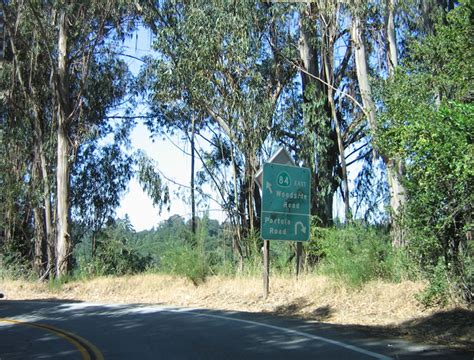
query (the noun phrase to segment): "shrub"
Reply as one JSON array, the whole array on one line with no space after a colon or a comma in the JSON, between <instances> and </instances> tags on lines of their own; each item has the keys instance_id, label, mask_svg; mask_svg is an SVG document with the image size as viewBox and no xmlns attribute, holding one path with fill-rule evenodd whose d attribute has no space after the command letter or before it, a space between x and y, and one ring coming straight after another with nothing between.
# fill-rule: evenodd
<instances>
[{"instance_id":1,"label":"shrub","mask_svg":"<svg viewBox=\"0 0 474 360\"><path fill-rule=\"evenodd\" d=\"M447 270L442 258L439 258L436 266L432 266L430 271L427 277L429 281L427 288L416 296L417 300L426 307L440 306L442 307L447 306L450 295L449 285L447 277Z\"/></svg>"},{"instance_id":2,"label":"shrub","mask_svg":"<svg viewBox=\"0 0 474 360\"><path fill-rule=\"evenodd\" d=\"M78 258L79 267L77 275L93 276L116 275L118 276L143 272L152 264L152 257L142 255L135 249L129 245L122 239L111 238L98 242L95 256L89 259L83 256Z\"/></svg>"},{"instance_id":3,"label":"shrub","mask_svg":"<svg viewBox=\"0 0 474 360\"><path fill-rule=\"evenodd\" d=\"M406 277L407 272L406 265L398 254L393 251L390 245L390 239L388 234L373 227L353 225L340 228L315 228L312 241L318 244L309 244L318 251L317 256L321 259L316 271L321 273L330 276L351 286L359 286L371 280L380 279L396 281Z\"/></svg>"},{"instance_id":4,"label":"shrub","mask_svg":"<svg viewBox=\"0 0 474 360\"><path fill-rule=\"evenodd\" d=\"M31 267L31 261L23 256L20 252L12 250L8 248L4 247L0 255L0 279L5 277L15 279L28 279L36 277Z\"/></svg>"},{"instance_id":5,"label":"shrub","mask_svg":"<svg viewBox=\"0 0 474 360\"><path fill-rule=\"evenodd\" d=\"M159 270L188 278L196 286L204 282L209 274L209 267L204 256L189 246L185 245L177 245L166 250L160 258Z\"/></svg>"}]
</instances>

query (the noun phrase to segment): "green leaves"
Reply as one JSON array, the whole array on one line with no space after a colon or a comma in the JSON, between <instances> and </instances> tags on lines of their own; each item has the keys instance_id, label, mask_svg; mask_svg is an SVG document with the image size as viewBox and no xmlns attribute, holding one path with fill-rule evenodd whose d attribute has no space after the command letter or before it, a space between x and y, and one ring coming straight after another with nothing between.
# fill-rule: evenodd
<instances>
[{"instance_id":1,"label":"green leaves","mask_svg":"<svg viewBox=\"0 0 474 360\"><path fill-rule=\"evenodd\" d=\"M141 254L133 243L135 233L126 219L112 222L98 234L94 234L97 245L94 256L90 257L86 252L90 243L91 239L86 238L80 249L76 250L79 264L78 275L89 277L98 276L119 276L143 272L149 268L152 264L152 256Z\"/></svg>"},{"instance_id":2,"label":"green leaves","mask_svg":"<svg viewBox=\"0 0 474 360\"><path fill-rule=\"evenodd\" d=\"M111 144L97 148L94 142L85 145L78 156L78 160L73 170L72 176L71 199L73 219L82 226L84 231L98 232L110 218L113 218L116 209L132 175L132 168L134 159L130 156L123 153L119 144Z\"/></svg>"},{"instance_id":3,"label":"green leaves","mask_svg":"<svg viewBox=\"0 0 474 360\"><path fill-rule=\"evenodd\" d=\"M169 203L169 191L167 186L162 183L162 179L153 162L146 154L139 150L135 155L137 160L138 170L137 176L139 182L152 200L153 204L159 206L161 211L162 206Z\"/></svg>"},{"instance_id":4,"label":"green leaves","mask_svg":"<svg viewBox=\"0 0 474 360\"><path fill-rule=\"evenodd\" d=\"M389 234L375 227L354 224L349 226L333 228L314 228L313 237L310 244L309 256L320 260L319 272L351 286L357 287L372 280L381 279L396 281L402 280L408 276L407 264L402 261L402 254L391 248Z\"/></svg>"},{"instance_id":5,"label":"green leaves","mask_svg":"<svg viewBox=\"0 0 474 360\"><path fill-rule=\"evenodd\" d=\"M380 147L387 155L403 161L405 165L405 184L409 195L403 218L409 239L409 248L414 258L428 272L436 270L437 275L433 277L435 289L441 288L437 282L444 277L438 274L444 271L451 275L465 299L472 302L472 250L469 244L468 229L472 228L472 221L474 198L474 107L472 103L473 53L465 50L472 42L471 8L462 4L448 14L446 22L438 24L435 34L411 44L409 51L410 55L403 68L398 70L393 81L387 82L383 99L385 108L380 113L382 128L379 135Z\"/></svg>"}]
</instances>

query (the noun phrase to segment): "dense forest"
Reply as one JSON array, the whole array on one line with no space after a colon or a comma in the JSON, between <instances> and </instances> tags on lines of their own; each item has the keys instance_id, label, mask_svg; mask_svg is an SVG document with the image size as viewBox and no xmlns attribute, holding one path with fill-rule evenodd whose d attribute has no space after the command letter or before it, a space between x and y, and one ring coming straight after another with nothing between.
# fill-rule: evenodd
<instances>
[{"instance_id":1,"label":"dense forest","mask_svg":"<svg viewBox=\"0 0 474 360\"><path fill-rule=\"evenodd\" d=\"M359 271L363 280L379 277L396 280L409 275L430 280L426 301L443 301L451 294L471 303L474 299L473 226L474 183L473 56L473 0L318 0L305 2L221 1L61 0L5 0L0 5L0 266L14 274L32 274L40 279L60 279L80 273L92 276L158 270L190 275L195 282L209 274L243 272L261 261L261 240L259 236L261 197L254 176L270 154L283 145L299 165L310 168L312 179L312 226L310 242L303 244L306 271L326 271L335 274ZM191 165L189 185L190 220L175 215L152 230L136 233L127 219L117 219L115 212L132 176L137 179L158 208L170 203L167 180L145 152L131 150L130 134L136 123L145 123L152 137L178 133L189 142ZM129 69L125 41L142 29L151 33L153 52L140 58L142 65L138 75ZM196 207L211 198L218 202L227 215L223 224L197 214ZM283 242L272 247L278 269L290 269L295 244Z\"/></svg>"}]
</instances>

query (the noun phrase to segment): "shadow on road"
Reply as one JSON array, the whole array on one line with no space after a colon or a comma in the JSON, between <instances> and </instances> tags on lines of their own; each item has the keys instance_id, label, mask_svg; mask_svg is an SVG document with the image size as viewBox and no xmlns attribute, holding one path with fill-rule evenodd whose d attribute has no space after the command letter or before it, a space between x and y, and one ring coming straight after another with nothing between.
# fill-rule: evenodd
<instances>
[{"instance_id":1,"label":"shadow on road","mask_svg":"<svg viewBox=\"0 0 474 360\"><path fill-rule=\"evenodd\" d=\"M169 337L173 340L176 336L183 340L182 330L186 328L192 332L192 337L183 339L197 344L203 341L209 341L207 333L210 326L225 339L239 342L241 354L235 354L235 358L246 355L249 351L257 354L264 352L267 347L263 346L255 347L254 343L278 347L282 359L308 346L315 347L318 339L324 339L345 344L400 359L473 359L474 351L473 332L474 326L473 313L465 310L456 310L438 313L426 318L409 321L397 327L364 326L356 325L336 325L323 322L330 317L332 309L328 306L314 309L314 320L310 321L288 316L298 308L305 305L297 302L278 309L272 313L254 313L165 307L161 305L127 304L104 305L60 300L50 298L31 301L16 301L4 300L0 301L0 318L26 317L36 322L45 322L88 338L94 342L96 336L101 337L108 333L119 334L125 339L132 339L141 333L151 338ZM450 333L456 333L465 332L462 342L455 344L456 350L445 347L420 345L420 343L438 343ZM114 354L130 353L129 342L117 341L113 346L114 353L104 353L112 358ZM216 351L223 351L222 356L226 349L214 344L212 354L206 354L215 359ZM161 351L172 351L171 347L176 345L171 342L160 347ZM265 333L261 335L255 328L265 328ZM222 330L230 331L226 336ZM166 321L156 320L165 317Z\"/></svg>"},{"instance_id":2,"label":"shadow on road","mask_svg":"<svg viewBox=\"0 0 474 360\"><path fill-rule=\"evenodd\" d=\"M449 311L438 312L430 316L415 319L407 321L396 327L390 327L389 329L400 335L407 335L413 338L457 347L474 353L474 312L463 309L454 309Z\"/></svg>"},{"instance_id":3,"label":"shadow on road","mask_svg":"<svg viewBox=\"0 0 474 360\"><path fill-rule=\"evenodd\" d=\"M393 337L435 345L441 345L468 352L474 353L474 312L460 308L447 311L441 311L431 315L410 320L397 325L377 326L355 325L346 325L330 324L335 328L345 328L349 327L361 332L383 337ZM308 315L298 316L298 311L308 305L306 299L297 299L296 301L287 305L277 307L274 311L269 313L275 316L308 320ZM310 321L325 322L329 322L334 310L329 305L314 309L309 317Z\"/></svg>"}]
</instances>

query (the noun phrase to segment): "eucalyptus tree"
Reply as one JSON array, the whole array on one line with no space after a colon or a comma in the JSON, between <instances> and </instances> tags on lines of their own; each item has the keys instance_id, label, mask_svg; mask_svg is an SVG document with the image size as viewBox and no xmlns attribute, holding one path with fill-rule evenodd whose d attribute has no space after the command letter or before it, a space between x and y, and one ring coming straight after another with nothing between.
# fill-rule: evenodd
<instances>
[{"instance_id":1,"label":"eucalyptus tree","mask_svg":"<svg viewBox=\"0 0 474 360\"><path fill-rule=\"evenodd\" d=\"M364 112L367 117L372 146L376 155L380 155L386 168L390 204L392 241L394 246L400 246L404 244L404 236L401 224L401 211L406 201L405 189L403 183L404 164L402 159L391 157L384 153L379 153L377 145L377 135L379 126L376 114L377 109L372 92L372 85L369 78L369 65L370 49L378 50L376 46L369 45L366 27L369 2L365 1L360 1L352 4L351 9L351 40L353 44L355 59L355 65L359 90L364 108ZM394 20L396 9L396 1L388 0L383 4L372 3L370 7L385 14L384 21L381 25L382 31L381 37L384 41L382 51L386 54L385 61L385 68L389 76L393 76L398 63L398 50L396 41ZM379 78L384 76L379 73ZM385 8L380 9L381 5Z\"/></svg>"},{"instance_id":2,"label":"eucalyptus tree","mask_svg":"<svg viewBox=\"0 0 474 360\"><path fill-rule=\"evenodd\" d=\"M217 155L215 164L230 165L234 175L226 190L220 189L223 199L231 213L231 217L245 237L247 231L253 232L258 226L259 194L255 187L254 178L264 143L270 134L275 119L274 112L285 84L294 72L270 46L278 31L277 20L266 4L227 1L215 3L201 2L186 4L165 1L159 3L148 14L145 21L154 33L157 56L149 61L142 75L152 89L148 94L156 119L153 124L165 120L166 126L187 128L194 117L201 119L196 128L200 135L204 135L203 128L211 133L215 133L212 152ZM243 256L242 246L238 238L233 247Z\"/></svg>"},{"instance_id":3,"label":"eucalyptus tree","mask_svg":"<svg viewBox=\"0 0 474 360\"><path fill-rule=\"evenodd\" d=\"M50 151L52 143L50 133L52 122L51 118L52 92L48 85L51 74L48 68L45 64L48 60L48 55L41 43L41 35L38 30L31 22L26 20L33 15L24 2L1 2L0 7L3 17L3 27L5 34L4 54L10 53L10 57L4 57L1 69L3 82L2 87L5 112L3 114L5 130L2 144L7 147L7 152L16 151L15 157L9 156L2 157L6 164L14 165L10 161L19 156L24 168L23 175L17 174L16 182L23 185L22 193L4 202L5 205L13 203L27 194L28 200L23 201L23 206L30 206L34 214L34 268L40 274L44 271L45 257L44 250L47 249L47 259L48 267L53 267L54 253L51 196L50 160L52 156ZM25 134L30 141L23 143L21 149L14 150L21 133ZM6 220L10 225L5 226L5 237L8 243L11 232L11 220ZM6 208L5 213L7 218L11 218L14 213ZM24 227L20 233L27 234L28 230ZM10 178L11 176L2 171L2 175ZM24 178L29 178L30 182L25 182ZM17 207L17 214L21 212ZM24 224L29 224L27 219Z\"/></svg>"},{"instance_id":4,"label":"eucalyptus tree","mask_svg":"<svg viewBox=\"0 0 474 360\"><path fill-rule=\"evenodd\" d=\"M204 127L213 132L218 131L212 142L215 149L207 158L209 165L230 166L234 171L234 180L229 185L226 192L231 194L231 208L240 216L239 223L242 228L252 230L256 227L253 220L258 212L259 196L255 191L252 178L266 142L286 145L299 162L312 168L315 185L313 189L313 210L323 225L331 225L333 218L333 202L336 191L341 187L347 219L351 217L346 158L350 155L345 151L365 135L359 118L362 106L351 94L357 86L352 73L354 66L348 23L348 12L341 3L334 1L319 1L306 4L253 4L248 2L212 4L195 3L186 5L164 2L148 12L147 22L155 33L157 56L142 73L151 100L152 112L157 118L149 123L154 130L159 126L188 129L192 118L202 119L197 128L202 136ZM207 180L212 179L208 172Z\"/></svg>"},{"instance_id":5,"label":"eucalyptus tree","mask_svg":"<svg viewBox=\"0 0 474 360\"><path fill-rule=\"evenodd\" d=\"M114 49L122 39L125 30L131 25L135 8L135 2L120 1L83 1L79 2L63 1L51 5L34 2L29 3L35 24L41 31L44 46L48 49L54 94L56 117L56 139L57 143L56 166L56 244L57 253L56 270L58 277L70 271L71 262L72 242L70 231L70 180L71 168L82 143L92 131L104 124L108 110L115 105L123 98L125 89L124 63L115 56Z\"/></svg>"},{"instance_id":6,"label":"eucalyptus tree","mask_svg":"<svg viewBox=\"0 0 474 360\"><path fill-rule=\"evenodd\" d=\"M312 169L314 186L312 193L312 206L323 226L332 223L334 188L336 184L332 173L337 159L337 151L335 147L335 132L331 125L331 115L329 114L327 90L321 76L325 78L327 74L321 69L323 52L321 39L318 35L318 31L324 32L320 29L321 13L318 3L307 3L302 8L299 15L299 30L300 34L299 49L302 66L301 76L302 80L303 110L305 130L303 140L303 144L300 155L306 165Z\"/></svg>"},{"instance_id":7,"label":"eucalyptus tree","mask_svg":"<svg viewBox=\"0 0 474 360\"><path fill-rule=\"evenodd\" d=\"M101 145L96 141L87 141L81 147L71 173L71 215L73 224L75 243L91 237L91 256L95 256L97 248L97 239L105 226L113 222L116 208L120 205L120 200L127 187L129 181L133 173L133 168L135 161L134 156L126 153L121 149L123 145L122 141L116 139L112 144Z\"/></svg>"},{"instance_id":8,"label":"eucalyptus tree","mask_svg":"<svg viewBox=\"0 0 474 360\"><path fill-rule=\"evenodd\" d=\"M13 56L7 94L15 94L15 98L10 97L8 114L13 125L31 134L32 144L24 146L25 156L23 160L27 169L19 180L28 186L31 182L35 195L41 188L41 195L30 198L44 201L44 215L38 200L33 207L37 238L44 226L49 241L48 252L49 271L56 271L57 276L65 275L70 269L73 242L70 227L71 206L76 205L76 213L87 214L80 209L85 204L75 192L73 202L71 196L71 174L74 174L74 185L88 191L102 190L100 173L86 179L93 183L96 179L95 187L82 181L81 171L87 173L94 164L84 154L94 147L112 131L114 127L106 121L108 111L119 104L129 91L130 77L125 63L117 55L126 33L134 27L134 21L140 9L135 1L72 1L42 2L30 1L1 2ZM95 210L107 213L106 207L116 206L118 197L124 186L123 180L129 173L119 174L123 170L128 170L130 160L116 154L121 141L116 141L115 148L102 148L106 160L110 160L107 177L104 181L118 186L108 192L114 196L113 202L108 197L103 207L95 206ZM129 126L121 126L122 130L116 132L126 137ZM94 212L93 216L100 222L101 216ZM54 201L56 207L47 206ZM53 217L56 227L53 231Z\"/></svg>"},{"instance_id":9,"label":"eucalyptus tree","mask_svg":"<svg viewBox=\"0 0 474 360\"><path fill-rule=\"evenodd\" d=\"M303 110L307 141L306 148L302 153L307 158L306 163L313 169L316 186L313 195L313 209L323 225L330 225L333 221L333 202L335 193L339 187L342 191L345 217L348 221L352 216L349 199L349 191L346 150L360 139L360 127L358 126L357 115L360 105L350 93L354 82L351 75L352 67L352 48L348 45L349 39L347 28L347 13L342 3L337 1L318 1L305 3L299 12L300 51L303 100Z\"/></svg>"},{"instance_id":10,"label":"eucalyptus tree","mask_svg":"<svg viewBox=\"0 0 474 360\"><path fill-rule=\"evenodd\" d=\"M403 208L407 201L404 181L405 161L394 154L388 154L378 147L378 136L380 125L377 116L377 107L384 108L384 102L382 98L377 105L373 91L374 85L378 84L380 79L385 79L389 84L395 73L399 63L407 53L407 48L413 39L422 37L433 32L435 19L446 19L446 12L453 8L455 2L442 0L414 1L403 1L388 0L384 1L360 1L348 3L351 19L351 25L350 29L355 58L355 65L359 90L367 120L371 142L375 154L380 156L386 170L387 183L389 191L389 206L392 241L393 246L398 247L405 245L405 235L402 224ZM379 64L371 67L370 62L374 63L374 58Z\"/></svg>"}]
</instances>

